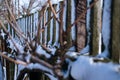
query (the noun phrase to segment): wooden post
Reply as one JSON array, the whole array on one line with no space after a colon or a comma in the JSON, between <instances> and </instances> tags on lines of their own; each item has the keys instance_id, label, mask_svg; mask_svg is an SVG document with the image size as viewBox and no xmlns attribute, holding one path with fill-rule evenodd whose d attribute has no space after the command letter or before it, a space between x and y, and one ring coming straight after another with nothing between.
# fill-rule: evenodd
<instances>
[{"instance_id":1,"label":"wooden post","mask_svg":"<svg viewBox=\"0 0 120 80\"><path fill-rule=\"evenodd\" d=\"M53 42L53 45L56 40L56 19L54 17L53 22L53 35L52 44ZM56 4L54 5L53 6L56 12L57 5Z\"/></svg>"},{"instance_id":2,"label":"wooden post","mask_svg":"<svg viewBox=\"0 0 120 80\"><path fill-rule=\"evenodd\" d=\"M34 14L32 14L32 39L34 36L34 22L35 24L34 18Z\"/></svg>"},{"instance_id":3,"label":"wooden post","mask_svg":"<svg viewBox=\"0 0 120 80\"><path fill-rule=\"evenodd\" d=\"M45 44L45 24L44 26L45 22L45 11L43 11L43 15L42 19L41 23L42 21L42 27L44 30L42 33L42 44L46 45Z\"/></svg>"},{"instance_id":4,"label":"wooden post","mask_svg":"<svg viewBox=\"0 0 120 80\"><path fill-rule=\"evenodd\" d=\"M47 29L47 42L51 41L50 40L50 30L51 20L48 24ZM47 10L48 12L48 21L50 19L51 15L51 10L49 6Z\"/></svg>"},{"instance_id":5,"label":"wooden post","mask_svg":"<svg viewBox=\"0 0 120 80\"><path fill-rule=\"evenodd\" d=\"M67 0L67 10L66 14L67 12L66 17L66 24L67 30L66 35L67 47L71 47L72 46L72 42L71 29L69 27L71 24L71 8L72 4L71 6L71 0ZM69 31L69 29L70 29L70 30Z\"/></svg>"},{"instance_id":6,"label":"wooden post","mask_svg":"<svg viewBox=\"0 0 120 80\"><path fill-rule=\"evenodd\" d=\"M112 11L112 30L111 28L112 32L111 35L112 33L112 42L111 40L112 44L112 48L111 50L112 54L112 57L113 61L117 62L118 63L119 62L120 64L120 30L119 32L120 28L120 0L113 0Z\"/></svg>"},{"instance_id":7,"label":"wooden post","mask_svg":"<svg viewBox=\"0 0 120 80\"><path fill-rule=\"evenodd\" d=\"M100 2L103 0L100 0L96 3L97 7L97 11L98 9L97 14L97 24L98 30L97 28L98 32L98 53L101 53L101 50L102 46L101 48L102 43L101 38L102 24L102 8L103 4Z\"/></svg>"},{"instance_id":8,"label":"wooden post","mask_svg":"<svg viewBox=\"0 0 120 80\"><path fill-rule=\"evenodd\" d=\"M95 56L96 55L99 53L99 40L101 29L101 13L102 15L101 11L102 11L100 6L101 2L101 0L99 0L94 6L92 9L91 16L91 24L92 22L91 27L91 32L92 30L91 38L92 42L91 40L91 55ZM94 1L96 0L92 0Z\"/></svg>"},{"instance_id":9,"label":"wooden post","mask_svg":"<svg viewBox=\"0 0 120 80\"><path fill-rule=\"evenodd\" d=\"M60 19L59 28L59 38L60 46L63 47L63 14L64 8L59 14ZM60 8L62 8L63 2L60 2Z\"/></svg>"}]
</instances>

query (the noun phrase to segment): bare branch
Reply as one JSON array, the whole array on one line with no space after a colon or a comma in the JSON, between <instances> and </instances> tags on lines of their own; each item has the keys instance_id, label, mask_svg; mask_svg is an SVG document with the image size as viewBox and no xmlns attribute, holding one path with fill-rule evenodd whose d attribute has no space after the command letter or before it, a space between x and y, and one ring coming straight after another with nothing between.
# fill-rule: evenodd
<instances>
[{"instance_id":1,"label":"bare branch","mask_svg":"<svg viewBox=\"0 0 120 80\"><path fill-rule=\"evenodd\" d=\"M49 5L51 9L56 20L60 23L60 21L58 17L57 19L57 15L55 10L54 9L50 0L48 0Z\"/></svg>"},{"instance_id":2,"label":"bare branch","mask_svg":"<svg viewBox=\"0 0 120 80\"><path fill-rule=\"evenodd\" d=\"M0 56L1 56L6 59L16 64L20 64L24 66L27 66L27 63L24 62L19 60L15 60L5 55L3 54L5 53L0 52Z\"/></svg>"},{"instance_id":3,"label":"bare branch","mask_svg":"<svg viewBox=\"0 0 120 80\"><path fill-rule=\"evenodd\" d=\"M71 25L72 26L70 26L68 31L70 31L73 26L78 23L85 14L87 11L88 10L92 8L99 0L96 0L84 11L83 12Z\"/></svg>"},{"instance_id":4,"label":"bare branch","mask_svg":"<svg viewBox=\"0 0 120 80\"><path fill-rule=\"evenodd\" d=\"M45 23L45 26L48 25L51 20L54 16L55 15L51 16L49 20ZM62 10L62 8L56 12L56 14L60 13Z\"/></svg>"},{"instance_id":5,"label":"bare branch","mask_svg":"<svg viewBox=\"0 0 120 80\"><path fill-rule=\"evenodd\" d=\"M41 60L34 56L31 56L32 60L34 60L34 61L39 63L51 69L53 69L53 66L50 64L42 60Z\"/></svg>"},{"instance_id":6,"label":"bare branch","mask_svg":"<svg viewBox=\"0 0 120 80\"><path fill-rule=\"evenodd\" d=\"M13 39L9 32L7 30L5 26L0 19L0 24L3 29L8 36L9 36L11 40L18 52L20 52L19 48L16 46L16 44Z\"/></svg>"}]
</instances>

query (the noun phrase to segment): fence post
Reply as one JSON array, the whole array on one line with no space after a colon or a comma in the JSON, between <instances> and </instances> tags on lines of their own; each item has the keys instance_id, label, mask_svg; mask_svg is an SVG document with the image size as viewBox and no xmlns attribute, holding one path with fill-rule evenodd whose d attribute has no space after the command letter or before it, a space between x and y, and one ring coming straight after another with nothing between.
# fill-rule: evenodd
<instances>
[{"instance_id":1,"label":"fence post","mask_svg":"<svg viewBox=\"0 0 120 80\"><path fill-rule=\"evenodd\" d=\"M92 15L91 20L91 24L92 22L91 27L91 32L92 30L91 34L92 32L91 37L91 50L90 48L91 52L91 55L95 56L96 55L99 53L99 40L101 29L101 11L102 11L100 7L100 4L101 0L97 2L91 10L92 10L91 17ZM95 0L93 0L93 1L94 1Z\"/></svg>"},{"instance_id":2,"label":"fence post","mask_svg":"<svg viewBox=\"0 0 120 80\"><path fill-rule=\"evenodd\" d=\"M71 47L72 43L71 28L69 31L69 27L71 24L71 13L72 11L71 10L72 6L71 8L72 4L71 6L71 0L67 0L67 5L66 3L67 7L67 11L66 14L67 12L66 17L66 24L65 22L66 26L66 30L67 28L66 35L67 47Z\"/></svg>"},{"instance_id":3,"label":"fence post","mask_svg":"<svg viewBox=\"0 0 120 80\"><path fill-rule=\"evenodd\" d=\"M53 45L56 40L56 19L54 17L53 22L53 36L52 43ZM53 6L56 12L57 5L55 3Z\"/></svg>"},{"instance_id":4,"label":"fence post","mask_svg":"<svg viewBox=\"0 0 120 80\"><path fill-rule=\"evenodd\" d=\"M60 19L59 28L59 39L60 45L62 48L63 44L63 12L64 8L59 14ZM59 4L60 8L62 8L63 2L58 3L60 4L60 6Z\"/></svg>"},{"instance_id":5,"label":"fence post","mask_svg":"<svg viewBox=\"0 0 120 80\"><path fill-rule=\"evenodd\" d=\"M51 41L50 40L50 30L51 20L48 24L47 29L47 42ZM51 15L51 11L50 7L47 8L48 14L48 21L50 19Z\"/></svg>"},{"instance_id":6,"label":"fence post","mask_svg":"<svg viewBox=\"0 0 120 80\"><path fill-rule=\"evenodd\" d=\"M42 27L44 30L42 33L42 44L46 45L45 44L45 11L43 11L42 22L41 20L42 26ZM41 13L42 13L42 12L41 11Z\"/></svg>"},{"instance_id":7,"label":"fence post","mask_svg":"<svg viewBox=\"0 0 120 80\"><path fill-rule=\"evenodd\" d=\"M112 32L112 42L111 40L112 44L112 48L111 50L112 54L112 57L113 61L118 62L116 63L120 63L120 30L119 32L120 28L120 0L113 0L112 11L112 28L111 26L112 30L111 28Z\"/></svg>"}]
</instances>

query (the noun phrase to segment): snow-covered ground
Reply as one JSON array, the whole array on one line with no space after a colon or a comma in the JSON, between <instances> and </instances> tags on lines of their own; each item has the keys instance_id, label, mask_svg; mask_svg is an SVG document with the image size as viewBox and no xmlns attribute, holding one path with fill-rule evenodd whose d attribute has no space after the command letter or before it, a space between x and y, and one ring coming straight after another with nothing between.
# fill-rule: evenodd
<instances>
[{"instance_id":1,"label":"snow-covered ground","mask_svg":"<svg viewBox=\"0 0 120 80\"><path fill-rule=\"evenodd\" d=\"M95 63L93 59L95 58L93 58L84 56L80 56L76 61L72 63L71 67L71 71L70 73L72 77L76 80L120 80L120 65L118 65L111 63L107 63L97 62Z\"/></svg>"},{"instance_id":2,"label":"snow-covered ground","mask_svg":"<svg viewBox=\"0 0 120 80\"><path fill-rule=\"evenodd\" d=\"M106 62L101 62L100 63L99 58L92 57L86 56L76 56L76 53L74 52L70 54L67 54L67 56L73 57L77 59L74 61L70 61L72 60L66 59L66 60L69 64L68 68L69 67L67 71L69 72L72 77L76 80L120 80L120 65L112 63L113 62L104 63ZM98 62L95 61L98 60Z\"/></svg>"},{"instance_id":3,"label":"snow-covered ground","mask_svg":"<svg viewBox=\"0 0 120 80\"><path fill-rule=\"evenodd\" d=\"M77 57L73 57L77 59L74 61L69 60L71 59L66 59L66 60L68 63L68 69L67 71L63 71L63 75L65 79L66 78L69 77L69 73L75 80L120 80L120 65L112 63L112 62L105 63L101 62L97 61L99 62L94 62L98 59L94 57L83 56L79 56ZM20 71L26 68L30 70L35 69L39 69L46 72L49 72L44 74L46 75L52 80L58 80L55 76L55 75L51 69L45 67L45 66L38 64L34 64L32 63L28 65L29 66L24 67L21 65L18 66L19 72L20 74ZM75 56L75 53L71 53L72 55L70 56Z\"/></svg>"}]
</instances>

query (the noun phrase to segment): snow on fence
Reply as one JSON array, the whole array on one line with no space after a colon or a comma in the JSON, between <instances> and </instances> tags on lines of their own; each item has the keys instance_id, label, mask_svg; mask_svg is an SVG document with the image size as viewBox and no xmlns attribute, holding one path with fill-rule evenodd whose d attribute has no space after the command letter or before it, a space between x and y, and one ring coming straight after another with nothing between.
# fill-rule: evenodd
<instances>
[{"instance_id":1,"label":"snow on fence","mask_svg":"<svg viewBox=\"0 0 120 80\"><path fill-rule=\"evenodd\" d=\"M59 28L60 24L54 19L56 18L52 18L50 21L50 19L53 15L53 14L50 9L49 6L45 11L40 25L39 24L39 20L41 12L39 12L39 11L29 15L22 16L21 18L17 19L17 22L23 33L28 37L28 33L29 33L31 38L34 38L36 33L37 33L38 26L42 26L41 27L41 29L45 29L43 30L45 31L41 32L40 37L40 41L41 43L46 45L48 44L57 45L59 42L59 32L60 26ZM66 4L64 7L63 20L64 21L63 24L63 29L65 33L67 27L65 26L67 26L66 22L67 24L66 18L68 14L67 13L67 8L68 8ZM71 20L70 19L71 23L70 21L71 24L75 19L75 4L74 0L70 0L72 1L71 4L72 5L71 8L71 18L70 16ZM61 2L57 3L59 4L53 4L54 9L56 10L57 16L59 19L60 17L60 7L62 7L64 6L61 6L59 5L63 3ZM10 26L10 24L8 24L7 27L8 30L14 39L19 40L19 39L15 33L15 32ZM76 35L74 34L76 34L75 29L76 31L75 27L72 27L71 34L72 40L75 40L76 39Z\"/></svg>"},{"instance_id":2,"label":"snow on fence","mask_svg":"<svg viewBox=\"0 0 120 80\"><path fill-rule=\"evenodd\" d=\"M41 18L42 11L39 11L32 14L26 15L25 15L21 17L16 20L18 25L23 33L24 33L26 37L34 39L36 35L39 25L40 27L42 32L40 34L40 43L44 44L45 45L55 46L59 47L60 45L60 27L61 25L59 23L54 17L50 7L46 7L48 8L44 11L44 13L42 17L42 21L40 21L40 16ZM57 4L53 4L53 8L54 8L57 14L57 17L62 19L61 16L63 15L63 27L62 28L64 33L63 33L64 35L67 29L68 24L70 25L75 19L75 1L73 0L71 0L71 4L66 4L70 1L64 3L67 5L62 6L63 3L62 1ZM15 67L18 65L15 65L12 63L7 62L8 65L9 63L9 66L6 66L7 72L5 73L6 77L5 78L12 80L13 80L14 77L14 80L16 80L16 76L12 77L14 73L15 75L17 72L16 73L17 68ZM15 41L19 42L20 40L20 39L15 32L15 31L11 26L10 28L10 24L7 24L7 28L10 33L15 40ZM70 41L75 41L76 37L76 33L75 29L76 30L75 26L73 27L72 28L71 32L69 32L72 40ZM61 15L62 7L64 7L64 11L63 14L62 14ZM70 12L67 11L69 10ZM69 18L69 23L68 21ZM16 70L13 70L14 69ZM11 73L13 74L10 74Z\"/></svg>"},{"instance_id":3,"label":"snow on fence","mask_svg":"<svg viewBox=\"0 0 120 80\"><path fill-rule=\"evenodd\" d=\"M40 28L40 32L39 36L40 36L39 42L43 45L51 47L51 46L53 47L57 46L58 47L62 45L62 44L66 44L66 42L69 42L70 44L76 40L76 28L77 27L73 26L71 31L69 32L67 31L70 25L74 22L75 18L75 0L66 0L65 4L67 4L68 5L63 5L62 6L63 2L59 2L58 4L54 4L52 5L57 14L55 15L51 9L50 7L47 7L44 12L44 10L39 11L32 14L22 16L21 18L17 19L17 23L19 26L19 27L23 33L28 38L34 39L34 38L39 35L36 35L39 28ZM6 66L6 71L7 71L5 75L7 75L7 79L13 80L13 77L12 77L14 74L14 80L16 80L16 77L19 72L17 73L17 65L15 65L8 62L10 61L6 61L5 68ZM80 77L79 76L76 72L77 70L80 74L81 72L77 69L78 67L80 70L81 71L82 69L83 68L79 68L79 64L75 64L76 62L78 63L82 60L78 59L77 61L73 62L73 65L70 64L72 69L67 72L72 71L70 72L72 76L72 77L79 80ZM10 26L10 24L7 24L7 28L10 33L12 36L16 41L20 41L20 39L15 32ZM86 58L90 60L87 60L87 62L84 62L89 64L86 64L89 65L90 65L91 69L95 70L93 67L95 64L97 68L100 66L100 67L102 66L97 64L99 64L92 62L91 64L91 61L92 58L88 58L90 57ZM33 67L31 68L36 67L32 65L34 64L30 64L29 66L28 64L28 68L32 66ZM84 64L82 64L84 68L88 69L88 66L85 65L85 67L84 66ZM60 20L63 20L62 24L59 23ZM44 74L42 80L46 79ZM93 78L94 75L92 75L91 80L93 80ZM37 49L36 52L40 51L41 50ZM82 62L86 61L85 59L83 60L84 61L79 63L84 63ZM64 36L65 37L61 38L61 33L63 37ZM96 80L96 78L100 78L98 77L97 76L94 80ZM41 49L41 46L37 47ZM117 69L119 73L119 68L117 68ZM89 43L91 41L88 41L88 45ZM25 79L26 77L27 73L26 75L25 73ZM61 30L63 30L62 34L61 31ZM89 36L88 38L91 36L89 35L87 36ZM102 71L101 68L99 69ZM64 9L61 8L64 7ZM87 15L90 16L90 14ZM75 50L74 48L73 52ZM86 69L83 70L85 70L86 73ZM78 75L77 76L77 77L74 76ZM87 27L89 26L88 24ZM104 39L106 38L105 36ZM77 54L76 52L75 55ZM103 66L104 68L104 63ZM95 72L96 75L96 70ZM108 72L110 71L105 71ZM85 79L88 80L90 79ZM41 16L42 14L42 18ZM88 19L87 21L89 21ZM28 55L27 57L29 57ZM9 63L9 67L8 65ZM39 66L41 66L40 64ZM49 75L48 73L47 75ZM52 78L51 80L53 80ZM65 12L62 12L63 11ZM89 30L88 31L89 33ZM63 39L65 40L62 40ZM42 55L42 52L41 53ZM26 61L27 63L27 60ZM91 74L91 71L90 72ZM10 74L11 73L13 74Z\"/></svg>"}]
</instances>

